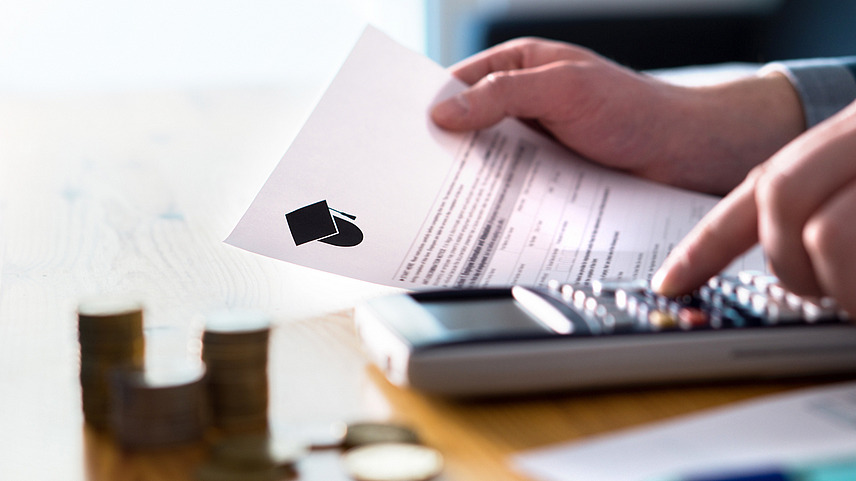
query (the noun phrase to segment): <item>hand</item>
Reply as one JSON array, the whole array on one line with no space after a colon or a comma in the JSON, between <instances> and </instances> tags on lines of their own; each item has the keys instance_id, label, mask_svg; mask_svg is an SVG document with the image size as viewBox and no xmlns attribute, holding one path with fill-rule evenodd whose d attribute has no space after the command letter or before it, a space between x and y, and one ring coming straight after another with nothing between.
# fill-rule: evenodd
<instances>
[{"instance_id":1,"label":"hand","mask_svg":"<svg viewBox=\"0 0 856 481\"><path fill-rule=\"evenodd\" d=\"M519 39L497 46L462 62L451 69L453 74L472 87L434 107L431 118L440 126L452 130L471 130L485 128L508 116L533 120L571 149L594 161L655 180L701 191L724 194L740 182L751 168L766 159L804 129L799 99L784 76L755 77L711 87L691 88L676 86L622 67L588 50L564 43L535 39Z\"/></svg>"},{"instance_id":2,"label":"hand","mask_svg":"<svg viewBox=\"0 0 856 481\"><path fill-rule=\"evenodd\" d=\"M665 295L677 295L693 289L723 269L735 258L757 242L764 248L772 270L789 290L801 295L832 296L849 313L856 314L856 101L838 114L805 133L758 167L730 194L716 206L672 252L654 279L654 288Z\"/></svg>"}]
</instances>

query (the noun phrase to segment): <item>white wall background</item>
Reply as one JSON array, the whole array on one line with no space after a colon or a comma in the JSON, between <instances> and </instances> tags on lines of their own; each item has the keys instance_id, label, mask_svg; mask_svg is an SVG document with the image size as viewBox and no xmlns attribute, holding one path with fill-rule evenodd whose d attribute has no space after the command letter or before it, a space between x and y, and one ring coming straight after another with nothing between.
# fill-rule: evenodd
<instances>
[{"instance_id":1,"label":"white wall background","mask_svg":"<svg viewBox=\"0 0 856 481\"><path fill-rule=\"evenodd\" d=\"M132 2L125 0L0 0L0 92L79 91L225 86L288 81L317 81L331 78L367 22L371 22L406 45L418 51L424 51L424 24L422 0L154 0Z\"/></svg>"}]
</instances>

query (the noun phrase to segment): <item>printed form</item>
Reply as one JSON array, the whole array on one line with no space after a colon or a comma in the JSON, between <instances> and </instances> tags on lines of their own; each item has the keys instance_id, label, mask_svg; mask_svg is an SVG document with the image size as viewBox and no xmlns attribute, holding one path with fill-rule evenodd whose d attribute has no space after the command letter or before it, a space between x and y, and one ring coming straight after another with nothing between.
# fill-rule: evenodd
<instances>
[{"instance_id":1,"label":"printed form","mask_svg":"<svg viewBox=\"0 0 856 481\"><path fill-rule=\"evenodd\" d=\"M596 279L649 279L671 249L719 199L655 183L596 165L581 158L549 138L510 118L487 130L464 134L447 132L435 127L428 117L431 105L464 87L443 68L400 46L374 28L367 29L303 128L228 239L227 243L270 257L384 285L410 289L479 287L510 284L543 285L550 280L584 284ZM764 269L764 258L756 248L729 269Z\"/></svg>"}]
</instances>

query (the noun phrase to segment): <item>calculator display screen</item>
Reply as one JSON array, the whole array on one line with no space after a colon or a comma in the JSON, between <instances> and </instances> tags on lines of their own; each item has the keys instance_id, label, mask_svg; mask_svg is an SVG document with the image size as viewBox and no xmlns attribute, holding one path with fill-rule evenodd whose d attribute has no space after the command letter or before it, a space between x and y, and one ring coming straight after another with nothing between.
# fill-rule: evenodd
<instances>
[{"instance_id":1,"label":"calculator display screen","mask_svg":"<svg viewBox=\"0 0 856 481\"><path fill-rule=\"evenodd\" d=\"M465 336L470 337L504 337L514 334L527 335L551 332L520 307L516 300L510 297L502 298L437 300L425 301L419 304L427 311L448 331L450 336L455 337Z\"/></svg>"}]
</instances>

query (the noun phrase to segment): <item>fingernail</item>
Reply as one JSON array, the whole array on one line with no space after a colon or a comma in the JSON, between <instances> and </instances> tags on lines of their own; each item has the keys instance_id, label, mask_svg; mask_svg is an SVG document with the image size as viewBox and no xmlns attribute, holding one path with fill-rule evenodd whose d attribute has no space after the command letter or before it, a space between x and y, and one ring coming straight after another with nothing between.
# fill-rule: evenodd
<instances>
[{"instance_id":1,"label":"fingernail","mask_svg":"<svg viewBox=\"0 0 856 481\"><path fill-rule=\"evenodd\" d=\"M432 116L435 121L440 124L444 124L458 120L469 113L469 103L463 95L458 94L436 105L433 110Z\"/></svg>"},{"instance_id":2,"label":"fingernail","mask_svg":"<svg viewBox=\"0 0 856 481\"><path fill-rule=\"evenodd\" d=\"M655 292L662 293L664 283L666 279L667 273L665 266L657 270L652 278L651 283L651 287Z\"/></svg>"},{"instance_id":3,"label":"fingernail","mask_svg":"<svg viewBox=\"0 0 856 481\"><path fill-rule=\"evenodd\" d=\"M682 294L676 291L682 288L681 283L682 270L684 265L683 256L677 250L673 250L661 265L651 280L651 289L662 295L671 296Z\"/></svg>"}]
</instances>

